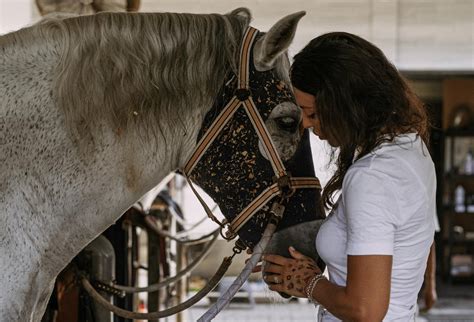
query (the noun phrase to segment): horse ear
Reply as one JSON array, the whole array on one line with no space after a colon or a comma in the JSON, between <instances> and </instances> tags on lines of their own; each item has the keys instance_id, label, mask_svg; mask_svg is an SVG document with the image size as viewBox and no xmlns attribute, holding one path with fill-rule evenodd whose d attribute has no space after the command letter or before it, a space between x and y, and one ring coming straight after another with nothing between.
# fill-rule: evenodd
<instances>
[{"instance_id":1,"label":"horse ear","mask_svg":"<svg viewBox=\"0 0 474 322\"><path fill-rule=\"evenodd\" d=\"M252 15L249 9L244 7L240 7L231 11L228 15L233 15L241 17L245 19L248 25L252 19Z\"/></svg>"},{"instance_id":2,"label":"horse ear","mask_svg":"<svg viewBox=\"0 0 474 322\"><path fill-rule=\"evenodd\" d=\"M272 68L277 58L287 50L294 37L299 20L307 13L305 11L301 11L289 15L281 19L262 37L256 42L254 49L254 63L257 70L261 71L268 70Z\"/></svg>"}]
</instances>

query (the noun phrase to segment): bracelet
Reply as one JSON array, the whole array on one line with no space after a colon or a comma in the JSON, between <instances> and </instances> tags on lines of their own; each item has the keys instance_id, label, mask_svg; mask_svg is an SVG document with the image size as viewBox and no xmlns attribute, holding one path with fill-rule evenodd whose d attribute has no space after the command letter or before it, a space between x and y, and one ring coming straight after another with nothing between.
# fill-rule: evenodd
<instances>
[{"instance_id":1,"label":"bracelet","mask_svg":"<svg viewBox=\"0 0 474 322\"><path fill-rule=\"evenodd\" d=\"M312 294L314 290L314 289L319 281L326 278L322 273L321 273L314 276L307 285L304 290L307 297L309 301L315 305L319 305L319 303L313 298Z\"/></svg>"}]
</instances>

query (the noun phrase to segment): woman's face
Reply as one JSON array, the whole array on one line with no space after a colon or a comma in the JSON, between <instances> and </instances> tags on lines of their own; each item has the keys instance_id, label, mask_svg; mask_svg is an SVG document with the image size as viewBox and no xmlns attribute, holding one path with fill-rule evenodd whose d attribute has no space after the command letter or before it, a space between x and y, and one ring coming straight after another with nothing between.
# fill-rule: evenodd
<instances>
[{"instance_id":1,"label":"woman's face","mask_svg":"<svg viewBox=\"0 0 474 322\"><path fill-rule=\"evenodd\" d=\"M336 147L334 140L328 138L322 133L321 128L321 124L317 112L316 99L314 95L304 92L295 87L293 88L297 104L299 105L303 112L303 128L312 128L314 134L318 136L322 140L327 140L331 146Z\"/></svg>"}]
</instances>

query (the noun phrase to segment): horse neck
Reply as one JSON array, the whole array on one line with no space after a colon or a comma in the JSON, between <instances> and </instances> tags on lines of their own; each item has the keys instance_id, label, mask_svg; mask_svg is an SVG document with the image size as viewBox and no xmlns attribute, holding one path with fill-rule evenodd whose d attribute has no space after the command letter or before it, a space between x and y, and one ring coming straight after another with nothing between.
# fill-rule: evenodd
<instances>
[{"instance_id":1,"label":"horse neck","mask_svg":"<svg viewBox=\"0 0 474 322\"><path fill-rule=\"evenodd\" d=\"M41 97L42 111L49 116L42 124L62 132L60 140L71 142L66 146L74 146L77 150L68 162L72 163L71 169L80 169L82 173L96 173L95 177L102 175L96 169L109 168L115 163L119 168L113 172L108 172L109 178L121 177L121 182L113 181L117 186L122 185L127 204L133 203L171 171L181 167L190 155L196 144L197 138L204 116L212 105L213 97L208 97L208 102L195 103L183 95L179 90L171 91L165 108L158 107L154 110L138 110L138 115L134 116L135 109L128 110L133 117L124 121L129 124L127 128L117 126L98 110L86 109L84 105L91 103L80 99L87 95L79 94L74 106L57 104L50 97L50 87L55 91L56 66L64 58L67 65L67 57L62 57L66 51L64 47L69 41L64 39L66 24L60 21L37 25L0 37L0 83L4 82L10 86L7 94L23 96L31 88L38 90L34 97ZM143 92L154 86L153 79L142 79L144 86L122 88L127 97L139 97L133 102L138 108L142 103L139 99L146 95L151 99L160 98ZM72 129L83 114L71 115L71 108L95 118L87 128L90 133L80 133L81 139L70 141L73 136L66 133L77 133ZM78 93L74 91L74 79L76 75L72 72L70 81L73 85L63 93L66 98ZM193 86L187 89L191 92L198 91L200 86L204 86L200 79L195 79ZM26 115L31 114L28 104L14 107ZM119 105L123 100L118 99L113 111L108 110L109 114L128 108ZM61 147L45 147L49 152L60 151ZM37 87L17 85L37 83ZM133 69L140 62L126 66ZM147 107L151 109L154 102L150 101ZM96 92L106 91L104 88L98 88ZM130 85L135 82L131 78ZM38 140L38 145L44 144ZM58 78L56 83L61 82Z\"/></svg>"},{"instance_id":2,"label":"horse neck","mask_svg":"<svg viewBox=\"0 0 474 322\"><path fill-rule=\"evenodd\" d=\"M192 148L190 142L194 144L205 113L210 109L229 69L230 51L238 46L230 40L229 32L221 31L228 28L223 17L214 15L142 14L107 14L65 19L63 29L67 29L68 44L59 68L59 77L56 81L58 98L68 120L82 119L94 125L105 123L110 124L115 131L136 132L138 137L157 138L157 145L167 145L175 143L179 138L184 144L172 146L180 151L180 155L172 157L180 166Z\"/></svg>"},{"instance_id":3,"label":"horse neck","mask_svg":"<svg viewBox=\"0 0 474 322\"><path fill-rule=\"evenodd\" d=\"M0 36L0 66L8 68L6 72L10 73L29 74L33 72L50 73L58 63L59 53L61 45L56 38L47 44L38 32L38 27L35 25L4 35Z\"/></svg>"},{"instance_id":4,"label":"horse neck","mask_svg":"<svg viewBox=\"0 0 474 322\"><path fill-rule=\"evenodd\" d=\"M222 18L208 17L206 21L216 18L218 22L203 31L197 31L201 38L203 33L213 40L193 38L190 46L185 38L174 42L167 30L144 30L148 28L160 29L161 23L171 25L176 16L164 16L165 23L155 19L155 14L138 15L106 14L48 21L0 38L0 48L8 50L9 55L0 55L4 59L15 60L20 68L27 68L25 62L42 62L48 69L48 79L53 79L53 90L59 98L56 105L66 122L66 130L72 131L78 125L78 120L90 122L86 128L91 133L80 133L95 145L91 147L86 143L82 156L86 157L90 153L99 155L95 158L115 160L123 165L121 172L127 186L134 191L128 195L133 199L153 186L170 171L182 166L193 151L203 119L213 102L228 70L225 60L228 56L228 35L223 35L219 28ZM111 31L111 37L102 37L107 31L120 25L120 30ZM172 29L184 23L178 19ZM99 23L96 19L103 19L109 23ZM181 30L179 34L183 37L189 37ZM120 24L120 19L124 19L128 24ZM105 100L108 107L102 109ZM178 47L185 52L177 52ZM198 48L191 46L200 43ZM159 55L161 49L165 54Z\"/></svg>"}]
</instances>

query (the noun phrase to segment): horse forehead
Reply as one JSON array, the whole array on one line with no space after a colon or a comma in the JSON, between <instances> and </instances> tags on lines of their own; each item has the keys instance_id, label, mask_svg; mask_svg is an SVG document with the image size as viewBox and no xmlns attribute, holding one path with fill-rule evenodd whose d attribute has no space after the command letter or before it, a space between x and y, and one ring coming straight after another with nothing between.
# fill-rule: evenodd
<instances>
[{"instance_id":1,"label":"horse forehead","mask_svg":"<svg viewBox=\"0 0 474 322\"><path fill-rule=\"evenodd\" d=\"M274 108L277 105L285 101L296 102L290 84L280 77L276 71L272 70L271 71L261 72L253 71L250 80L250 89L253 97L257 104L261 104L260 109L266 110Z\"/></svg>"}]
</instances>

